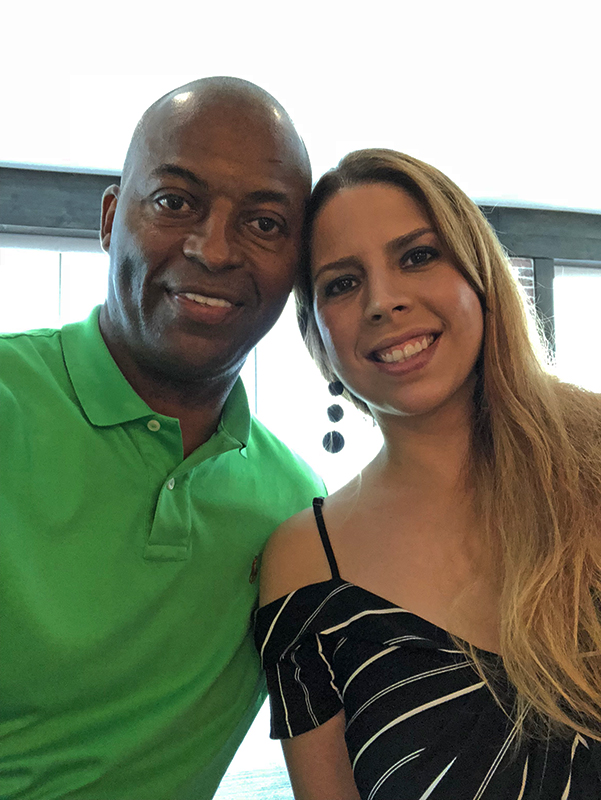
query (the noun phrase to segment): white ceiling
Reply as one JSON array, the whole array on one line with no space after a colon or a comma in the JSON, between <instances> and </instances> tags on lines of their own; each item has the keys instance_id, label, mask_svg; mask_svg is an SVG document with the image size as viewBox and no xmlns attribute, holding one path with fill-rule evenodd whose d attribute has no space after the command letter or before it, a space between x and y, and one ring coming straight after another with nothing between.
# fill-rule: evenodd
<instances>
[{"instance_id":1,"label":"white ceiling","mask_svg":"<svg viewBox=\"0 0 601 800\"><path fill-rule=\"evenodd\" d=\"M62 0L37 6L10 0L11 8L2 12L0 42L0 161L119 170L134 125L145 108L161 94L196 77L219 74L236 75L258 83L276 96L291 113L309 148L316 178L352 148L384 145L405 151L440 167L477 200L601 211L601 53L599 48L600 0L571 0L562 4L532 0L473 0L362 0L303 0L297 3L184 0L169 3L108 0L95 4Z\"/></svg>"}]
</instances>

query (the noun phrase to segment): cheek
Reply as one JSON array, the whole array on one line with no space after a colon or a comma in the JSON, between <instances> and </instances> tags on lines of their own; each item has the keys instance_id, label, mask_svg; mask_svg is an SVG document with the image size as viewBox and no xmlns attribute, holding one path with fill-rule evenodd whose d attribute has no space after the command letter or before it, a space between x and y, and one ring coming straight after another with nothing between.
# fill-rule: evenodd
<instances>
[{"instance_id":1,"label":"cheek","mask_svg":"<svg viewBox=\"0 0 601 800\"><path fill-rule=\"evenodd\" d=\"M152 270L152 265L160 261L161 257L159 252L162 244L161 237L153 233L152 229L141 231L136 227L128 224L119 228L116 247L116 255L119 261L127 262L129 269L130 283L140 283L144 281L144 276Z\"/></svg>"},{"instance_id":2,"label":"cheek","mask_svg":"<svg viewBox=\"0 0 601 800\"><path fill-rule=\"evenodd\" d=\"M482 309L478 297L468 284L464 284L458 289L456 297L456 312L460 317L465 338L469 344L470 354L476 358L480 351L483 338L483 326L484 326Z\"/></svg>"},{"instance_id":3,"label":"cheek","mask_svg":"<svg viewBox=\"0 0 601 800\"><path fill-rule=\"evenodd\" d=\"M281 271L271 274L263 272L259 278L255 277L255 287L258 292L258 296L263 303L272 306L277 306L283 308L286 304L290 295L294 282L294 274L288 274L280 270Z\"/></svg>"},{"instance_id":4,"label":"cheek","mask_svg":"<svg viewBox=\"0 0 601 800\"><path fill-rule=\"evenodd\" d=\"M351 332L350 328L338 314L326 313L321 312L317 309L314 311L318 329L324 348L332 366L338 371L344 372L343 365L348 358L349 352L352 348L350 341Z\"/></svg>"},{"instance_id":5,"label":"cheek","mask_svg":"<svg viewBox=\"0 0 601 800\"><path fill-rule=\"evenodd\" d=\"M250 273L254 273L254 278L263 297L276 298L289 294L294 284L297 271L297 254L296 249L289 247L273 253L255 249L247 249L243 255Z\"/></svg>"},{"instance_id":6,"label":"cheek","mask_svg":"<svg viewBox=\"0 0 601 800\"><path fill-rule=\"evenodd\" d=\"M331 362L335 356L331 332L331 327L325 314L316 306L318 305L314 303L313 311L320 338L324 348Z\"/></svg>"}]
</instances>

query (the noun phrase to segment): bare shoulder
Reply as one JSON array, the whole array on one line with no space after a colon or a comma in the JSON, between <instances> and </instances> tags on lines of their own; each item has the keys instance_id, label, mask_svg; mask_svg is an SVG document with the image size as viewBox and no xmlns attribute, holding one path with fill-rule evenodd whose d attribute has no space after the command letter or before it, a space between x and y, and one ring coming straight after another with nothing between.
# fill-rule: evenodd
<instances>
[{"instance_id":1,"label":"bare shoulder","mask_svg":"<svg viewBox=\"0 0 601 800\"><path fill-rule=\"evenodd\" d=\"M331 579L330 570L317 528L313 509L306 509L292 517L278 527L269 540L262 557L261 568L260 605L264 605L306 585Z\"/></svg>"}]
</instances>

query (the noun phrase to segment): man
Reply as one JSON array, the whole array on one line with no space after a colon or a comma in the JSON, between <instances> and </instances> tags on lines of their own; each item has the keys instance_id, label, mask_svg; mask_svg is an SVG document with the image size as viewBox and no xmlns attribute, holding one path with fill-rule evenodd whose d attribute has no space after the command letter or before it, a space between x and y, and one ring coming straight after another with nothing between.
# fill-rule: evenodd
<instances>
[{"instance_id":1,"label":"man","mask_svg":"<svg viewBox=\"0 0 601 800\"><path fill-rule=\"evenodd\" d=\"M107 188L102 203L101 240L111 259L107 302L86 321L52 331L5 335L0 341L0 584L2 617L0 663L0 798L98 800L210 799L262 700L262 678L249 634L249 618L257 595L256 560L271 530L322 491L320 480L250 415L239 373L249 351L278 319L294 280L305 199L311 187L307 153L284 109L260 88L238 79L199 80L172 92L149 108L136 130L126 158L121 185Z\"/></svg>"}]
</instances>

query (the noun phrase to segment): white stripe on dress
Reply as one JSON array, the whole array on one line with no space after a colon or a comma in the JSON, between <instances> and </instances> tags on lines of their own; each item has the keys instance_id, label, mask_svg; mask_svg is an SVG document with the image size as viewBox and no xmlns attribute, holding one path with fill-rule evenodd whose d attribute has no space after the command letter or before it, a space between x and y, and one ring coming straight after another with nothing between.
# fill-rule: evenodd
<instances>
[{"instance_id":1,"label":"white stripe on dress","mask_svg":"<svg viewBox=\"0 0 601 800\"><path fill-rule=\"evenodd\" d=\"M385 614L405 614L412 613L400 608L391 608L387 609L369 609L361 612L351 617L347 620L332 627L321 631L322 634L330 634L347 626L357 620L366 616Z\"/></svg>"},{"instance_id":2,"label":"white stripe on dress","mask_svg":"<svg viewBox=\"0 0 601 800\"><path fill-rule=\"evenodd\" d=\"M464 669L471 666L471 663L466 661L458 664L454 664L434 669L420 674L414 675L393 684L381 690L364 703L355 713L347 723L346 728L347 730L355 719L367 708L374 702L380 699L388 693L404 686L422 679L457 670L458 669Z\"/></svg>"},{"instance_id":3,"label":"white stripe on dress","mask_svg":"<svg viewBox=\"0 0 601 800\"><path fill-rule=\"evenodd\" d=\"M529 757L527 754L525 762L522 779L522 782L519 795L518 794L517 800L523 800L524 792L525 792L528 770L529 761Z\"/></svg>"},{"instance_id":4,"label":"white stripe on dress","mask_svg":"<svg viewBox=\"0 0 601 800\"><path fill-rule=\"evenodd\" d=\"M506 753L511 743L517 735L518 726L514 726L511 732L507 737L492 763L479 788L474 796L473 800L480 800L498 768ZM523 720L524 714L522 714L518 724Z\"/></svg>"},{"instance_id":5,"label":"white stripe on dress","mask_svg":"<svg viewBox=\"0 0 601 800\"><path fill-rule=\"evenodd\" d=\"M292 641L282 653L280 658L283 658L288 652L295 645L305 632L306 630L321 611L324 606L330 601L330 599L340 592L352 588L352 584L347 583L337 587L331 592L327 596L306 620L300 630Z\"/></svg>"},{"instance_id":6,"label":"white stripe on dress","mask_svg":"<svg viewBox=\"0 0 601 800\"><path fill-rule=\"evenodd\" d=\"M333 652L333 655L337 655L336 654L341 646L345 644L348 640L347 637L341 637Z\"/></svg>"},{"instance_id":7,"label":"white stripe on dress","mask_svg":"<svg viewBox=\"0 0 601 800\"><path fill-rule=\"evenodd\" d=\"M319 637L316 633L316 639L318 646L318 652L320 656L326 665L330 674L330 684L335 691L341 703L343 703L343 698L335 682L335 675L331 666L326 658L322 648L321 642Z\"/></svg>"},{"instance_id":8,"label":"white stripe on dress","mask_svg":"<svg viewBox=\"0 0 601 800\"><path fill-rule=\"evenodd\" d=\"M436 699L411 710L391 721L371 737L362 747L357 754L352 765L354 769L360 757L371 744L381 735L391 728L409 718L429 709L450 701L459 697L470 693L476 691L485 686L485 682L483 681L473 685Z\"/></svg>"},{"instance_id":9,"label":"white stripe on dress","mask_svg":"<svg viewBox=\"0 0 601 800\"><path fill-rule=\"evenodd\" d=\"M317 727L319 723L314 713L310 702L310 698L308 689L301 679L300 674L301 670L300 666L296 660L296 651L292 651L291 656L291 660L296 668L294 677L297 682L302 688L305 699L307 710L315 727Z\"/></svg>"},{"instance_id":10,"label":"white stripe on dress","mask_svg":"<svg viewBox=\"0 0 601 800\"><path fill-rule=\"evenodd\" d=\"M498 768L508 749L512 742L516 737L526 715L528 709L525 709L520 716L496 756L473 800L480 800L482 797L494 774Z\"/></svg>"},{"instance_id":11,"label":"white stripe on dress","mask_svg":"<svg viewBox=\"0 0 601 800\"><path fill-rule=\"evenodd\" d=\"M279 664L276 663L276 669L278 678L278 682L280 693L285 715L285 721L289 736L292 737L293 735L289 722L288 709L285 700L284 693L282 687L280 675Z\"/></svg>"},{"instance_id":12,"label":"white stripe on dress","mask_svg":"<svg viewBox=\"0 0 601 800\"><path fill-rule=\"evenodd\" d=\"M284 602L278 612L275 616L270 626L264 641L260 652L260 656L262 665L263 665L263 656L265 648L279 617L291 598L296 592L291 592L286 598Z\"/></svg>"},{"instance_id":13,"label":"white stripe on dress","mask_svg":"<svg viewBox=\"0 0 601 800\"><path fill-rule=\"evenodd\" d=\"M427 800L443 778L457 759L456 755L452 760L441 772L430 785L418 800Z\"/></svg>"},{"instance_id":14,"label":"white stripe on dress","mask_svg":"<svg viewBox=\"0 0 601 800\"><path fill-rule=\"evenodd\" d=\"M397 646L392 646L384 650L383 650L366 660L350 675L342 690L342 695L344 695L348 687L352 681L362 670L382 657L400 648Z\"/></svg>"},{"instance_id":15,"label":"white stripe on dress","mask_svg":"<svg viewBox=\"0 0 601 800\"><path fill-rule=\"evenodd\" d=\"M392 774L398 769L416 758L426 749L424 747L413 753L406 756L398 762L390 767L386 772L381 775L368 796L367 800L372 800L376 793L378 792L382 785L387 779Z\"/></svg>"},{"instance_id":16,"label":"white stripe on dress","mask_svg":"<svg viewBox=\"0 0 601 800\"><path fill-rule=\"evenodd\" d=\"M572 770L575 753L578 745L581 744L585 745L588 749L588 744L584 738L578 733L576 733L573 742L571 750L570 769L568 780L563 793L560 800L568 800L571 787Z\"/></svg>"},{"instance_id":17,"label":"white stripe on dress","mask_svg":"<svg viewBox=\"0 0 601 800\"><path fill-rule=\"evenodd\" d=\"M430 641L424 637L419 636L415 635L411 635L407 634L399 637L384 641L384 644L389 645L410 641Z\"/></svg>"}]
</instances>

